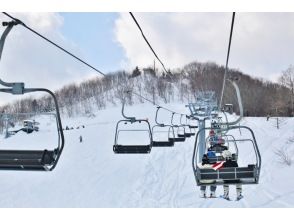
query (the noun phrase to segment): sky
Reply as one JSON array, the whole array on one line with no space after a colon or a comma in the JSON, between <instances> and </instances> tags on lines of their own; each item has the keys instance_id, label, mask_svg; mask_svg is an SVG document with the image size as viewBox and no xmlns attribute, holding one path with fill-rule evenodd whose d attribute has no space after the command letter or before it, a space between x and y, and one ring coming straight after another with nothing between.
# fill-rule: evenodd
<instances>
[{"instance_id":1,"label":"sky","mask_svg":"<svg viewBox=\"0 0 294 220\"><path fill-rule=\"evenodd\" d=\"M123 69L132 70L137 66L141 68L152 65L155 59L128 13L109 12L99 13L76 13L72 12L64 13L53 12L49 13L35 13L10 13L14 16L22 20L29 26L75 54L103 72L107 73ZM187 13L183 12L173 13L144 13L134 12L136 17L149 41L166 67L171 69L181 67L193 61L205 62L210 61L223 65L225 64L232 13ZM238 69L249 75L275 81L284 69L293 64L294 50L294 13L236 13L229 67ZM0 77L6 81L24 81L28 87L44 87L54 90L68 83L77 82L97 76L96 72L63 53L21 26L15 26L7 38L0 66ZM0 21L10 21L5 15L0 15ZM4 32L4 27L0 26L0 33ZM160 65L156 61L156 66L160 69Z\"/></svg>"}]
</instances>

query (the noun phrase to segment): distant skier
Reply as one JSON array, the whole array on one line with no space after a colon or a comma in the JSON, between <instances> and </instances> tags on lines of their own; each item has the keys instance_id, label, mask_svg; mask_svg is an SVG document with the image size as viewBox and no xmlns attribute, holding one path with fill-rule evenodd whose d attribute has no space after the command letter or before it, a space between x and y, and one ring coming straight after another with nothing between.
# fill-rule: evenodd
<instances>
[{"instance_id":1,"label":"distant skier","mask_svg":"<svg viewBox=\"0 0 294 220\"><path fill-rule=\"evenodd\" d=\"M209 158L208 158L207 154L204 154L202 159L202 163L200 168L203 169L208 169L212 168L212 166L209 162ZM210 198L216 198L216 196L215 192L217 187L215 186L217 185L210 185ZM200 187L200 197L205 198L206 198L206 187L207 186L203 185L201 186ZM203 180L200 182L205 183L213 183L213 181L209 180Z\"/></svg>"},{"instance_id":2,"label":"distant skier","mask_svg":"<svg viewBox=\"0 0 294 220\"><path fill-rule=\"evenodd\" d=\"M222 154L226 161L223 163L223 167L238 167L238 163L237 162L232 160L232 155L230 151L228 150L224 150ZM242 193L242 185L240 184L236 184L237 199L236 197L236 199L237 201L243 198ZM230 200L229 195L229 185L224 184L223 186L224 188L224 193L223 198L227 200ZM225 181L225 182L229 183L229 180Z\"/></svg>"},{"instance_id":3,"label":"distant skier","mask_svg":"<svg viewBox=\"0 0 294 220\"><path fill-rule=\"evenodd\" d=\"M79 140L81 144L83 140L83 139L81 135L80 135Z\"/></svg>"},{"instance_id":4,"label":"distant skier","mask_svg":"<svg viewBox=\"0 0 294 220\"><path fill-rule=\"evenodd\" d=\"M267 121L269 121L270 115L268 113L267 117Z\"/></svg>"}]
</instances>

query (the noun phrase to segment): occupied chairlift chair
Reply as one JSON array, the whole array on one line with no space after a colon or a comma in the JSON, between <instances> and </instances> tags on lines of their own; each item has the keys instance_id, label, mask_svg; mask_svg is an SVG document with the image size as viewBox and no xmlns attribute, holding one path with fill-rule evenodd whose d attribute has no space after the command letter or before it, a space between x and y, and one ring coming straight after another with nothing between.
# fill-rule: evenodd
<instances>
[{"instance_id":1,"label":"occupied chairlift chair","mask_svg":"<svg viewBox=\"0 0 294 220\"><path fill-rule=\"evenodd\" d=\"M47 89L41 88L25 88L24 83L8 83L0 80L1 85L9 88L0 88L0 92L9 93L13 95L22 95L26 93L39 92L44 92L49 94L52 98L55 108L56 122L58 134L58 145L52 150L0 150L0 170L25 170L34 171L32 170L41 171L52 171L56 166L62 152L64 145L64 138L61 120L58 104L54 93ZM13 27L15 25L19 24L19 22L12 21L10 22L2 22L3 26L7 26L1 37L0 44L0 60L2 53L6 37Z\"/></svg>"},{"instance_id":2,"label":"occupied chairlift chair","mask_svg":"<svg viewBox=\"0 0 294 220\"><path fill-rule=\"evenodd\" d=\"M152 139L152 134L150 124L148 120L146 119L137 119L134 117L129 117L124 114L125 101L123 101L122 108L122 112L121 110L122 115L125 119L118 121L117 125L116 126L115 139L114 143L113 148L114 153L121 154L144 154L149 153L151 152L153 140ZM135 144L137 145L127 145L119 144L118 141L119 136L121 131L134 132L143 132L147 131L149 136L148 137L149 141L150 140L149 144L145 145ZM127 123L133 124L138 123L142 123L147 124L147 130L132 129L127 129L123 130L119 128L120 123L121 124L129 124Z\"/></svg>"},{"instance_id":3,"label":"occupied chairlift chair","mask_svg":"<svg viewBox=\"0 0 294 220\"><path fill-rule=\"evenodd\" d=\"M248 166L242 167L226 168L222 168L218 170L203 168L201 168L197 165L202 162L198 160L198 149L199 151L198 142L198 133L197 133L195 145L193 155L193 162L192 164L196 182L198 186L205 185L212 185L235 184L257 184L259 180L260 171L261 165L261 158L253 131L249 127L243 126L230 126L228 129L229 131L237 129L245 129L250 132L252 137L250 139L246 139L232 140L235 142L250 142L254 149L255 155L255 163L248 164ZM211 129L209 128L203 128L206 129Z\"/></svg>"},{"instance_id":4,"label":"occupied chairlift chair","mask_svg":"<svg viewBox=\"0 0 294 220\"><path fill-rule=\"evenodd\" d=\"M261 157L255 137L253 131L249 127L243 126L233 126L239 123L243 116L243 108L239 88L235 82L228 80L234 87L237 95L240 112L240 117L236 121L232 122L228 122L221 124L222 128L219 129L223 130L225 125L225 131L227 132L238 129L238 130L243 129L247 130L251 134L251 138L241 139L237 140L233 138L233 142L250 142L254 150L255 154L255 163L250 164L246 167L222 168L218 170L203 168L199 167L200 161L198 161L198 153L199 149L198 138L200 133L204 130L209 130L212 128L204 128L198 131L196 137L193 154L192 161L192 165L195 178L196 182L198 186L205 185L220 185L229 184L227 185L236 184L258 184L259 180L260 173L261 167Z\"/></svg>"},{"instance_id":5,"label":"occupied chairlift chair","mask_svg":"<svg viewBox=\"0 0 294 220\"><path fill-rule=\"evenodd\" d=\"M186 138L184 134L184 130L185 131L183 126L179 125L177 125L173 124L174 115L177 114L173 112L172 115L171 119L171 123L172 127L177 129L177 132L175 133L174 142L184 142ZM183 133L179 133L181 127L182 131L183 129Z\"/></svg>"},{"instance_id":6,"label":"occupied chairlift chair","mask_svg":"<svg viewBox=\"0 0 294 220\"><path fill-rule=\"evenodd\" d=\"M158 106L156 112L155 120L156 126L155 124L152 128L152 133L153 139L152 146L155 147L170 147L174 146L174 142L175 135L173 126L169 125L165 125L164 123L159 123L158 120L158 113L161 108L162 107ZM165 141L158 140L154 140L155 138L155 133L167 133L167 140ZM155 130L158 128L168 128L168 130L166 131L159 131Z\"/></svg>"}]
</instances>

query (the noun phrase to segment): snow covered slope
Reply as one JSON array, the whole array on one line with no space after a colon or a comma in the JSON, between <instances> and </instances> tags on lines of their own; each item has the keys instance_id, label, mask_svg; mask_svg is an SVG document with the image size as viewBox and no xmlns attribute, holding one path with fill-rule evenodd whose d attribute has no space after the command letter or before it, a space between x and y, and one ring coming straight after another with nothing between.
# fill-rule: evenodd
<instances>
[{"instance_id":1,"label":"snow covered slope","mask_svg":"<svg viewBox=\"0 0 294 220\"><path fill-rule=\"evenodd\" d=\"M289 138L294 136L294 118L288 118L279 130L274 127L272 121L268 121L264 118L247 118L243 120L244 125L250 126L255 133L262 157L262 167L260 184L245 186L243 191L244 199L238 202L234 201L227 201L219 198L213 199L205 199L199 198L199 189L196 185L191 165L192 155L195 137L189 138L186 142L178 143L172 148L153 148L150 154L144 155L120 155L114 154L112 148L116 123L121 118L120 107L103 110L97 112L95 117L86 117L63 119L63 126L75 127L85 125L84 129L76 129L65 131L65 138L66 142L64 151L56 168L53 172L26 172L0 171L0 207L294 207L294 165L290 166L282 165L277 162L278 158L275 152L279 147L286 146L294 153L294 145L286 142ZM154 124L155 107L147 103L126 108L126 114L141 118L147 118ZM182 103L167 106L177 111L187 111ZM162 111L159 118L169 123L170 113ZM47 146L49 139L38 139L40 147ZM128 134L130 139L140 141L136 135ZM1 138L2 143L17 137L16 135L6 139ZM235 188L231 186L231 197L235 198ZM217 196L222 194L222 187L218 187ZM80 134L83 138L83 143L78 142Z\"/></svg>"}]
</instances>

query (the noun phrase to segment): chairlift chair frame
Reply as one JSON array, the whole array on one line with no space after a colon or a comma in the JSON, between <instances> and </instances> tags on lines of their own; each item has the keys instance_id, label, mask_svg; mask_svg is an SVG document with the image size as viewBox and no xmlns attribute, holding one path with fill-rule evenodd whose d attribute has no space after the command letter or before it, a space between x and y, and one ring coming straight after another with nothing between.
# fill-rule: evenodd
<instances>
[{"instance_id":1,"label":"chairlift chair frame","mask_svg":"<svg viewBox=\"0 0 294 220\"><path fill-rule=\"evenodd\" d=\"M23 95L27 93L40 92L44 92L51 96L55 107L55 111L57 123L58 141L57 147L52 150L0 150L0 170L8 170L31 171L52 171L56 166L58 162L64 147L64 137L60 113L56 96L53 92L45 88L25 88L25 84L22 82L17 82L9 83L5 82L0 79L0 84L6 88L0 88L0 92L7 93L14 95ZM7 36L11 30L14 26L20 24L20 21L13 21L9 22L3 22L2 25L7 27L2 34L0 42L0 60L1 58L5 41Z\"/></svg>"},{"instance_id":2,"label":"chairlift chair frame","mask_svg":"<svg viewBox=\"0 0 294 220\"><path fill-rule=\"evenodd\" d=\"M177 129L177 131L174 138L173 137L175 143L176 142L183 142L187 139L186 138L184 134L180 134L180 136L178 132L180 127L184 129L184 133L185 132L185 128L181 125L179 125L173 124L174 115L177 113L173 112L172 111L171 124L172 127Z\"/></svg>"},{"instance_id":3,"label":"chairlift chair frame","mask_svg":"<svg viewBox=\"0 0 294 220\"><path fill-rule=\"evenodd\" d=\"M183 114L181 114L180 120L180 124L185 128L184 132L185 130L185 137L190 137L195 135L195 132L192 132L191 128L189 127L188 120L188 116ZM186 122L185 125L182 121L183 116L185 116L186 120ZM190 132L187 132L188 131Z\"/></svg>"},{"instance_id":4,"label":"chairlift chair frame","mask_svg":"<svg viewBox=\"0 0 294 220\"><path fill-rule=\"evenodd\" d=\"M189 128L192 129L197 129L198 127L198 125L191 125L189 122L188 124ZM188 118L190 122L194 120L197 121L197 119L196 119L192 116L187 116L187 120Z\"/></svg>"},{"instance_id":5,"label":"chairlift chair frame","mask_svg":"<svg viewBox=\"0 0 294 220\"><path fill-rule=\"evenodd\" d=\"M122 112L121 110L122 116L126 119L119 120L117 123L116 127L115 138L113 148L114 153L119 154L145 154L150 153L152 148L153 138L150 124L148 120L146 119L137 119L134 117L129 117L125 115L124 111L125 105L125 101L123 101L122 106ZM120 131L138 132L139 131L148 131L150 143L147 145L139 145L141 144L133 145L127 145L119 144L118 141ZM144 130L132 129L123 130L119 129L119 125L123 123L132 123L130 124L139 123L143 123L147 124L148 130Z\"/></svg>"},{"instance_id":6,"label":"chairlift chair frame","mask_svg":"<svg viewBox=\"0 0 294 220\"><path fill-rule=\"evenodd\" d=\"M208 185L221 185L250 184L258 184L260 175L261 165L261 156L257 144L254 133L249 127L245 126L229 126L228 130L240 129L244 129L248 130L252 138L248 139L240 139L238 140L234 139L233 142L244 141L250 141L254 149L256 162L255 164L249 164L248 167L222 168L218 170L203 168L201 168L197 165L201 162L197 160L199 147L198 142L199 133L203 130L211 129L210 127L204 128L198 131L196 137L193 154L192 161L192 166L197 186Z\"/></svg>"},{"instance_id":7,"label":"chairlift chair frame","mask_svg":"<svg viewBox=\"0 0 294 220\"><path fill-rule=\"evenodd\" d=\"M156 112L155 120L156 126L155 124L152 128L152 133L153 139L152 146L155 147L173 147L175 142L174 140L175 136L174 130L173 126L164 124L165 123L159 123L158 120L158 113L161 108L162 107L158 106ZM163 127L168 127L168 131L162 131L168 133L168 139L169 140L165 141L154 140L155 135L154 134L160 131L156 131L156 128L165 128ZM172 137L170 137L170 135L172 132Z\"/></svg>"}]
</instances>

